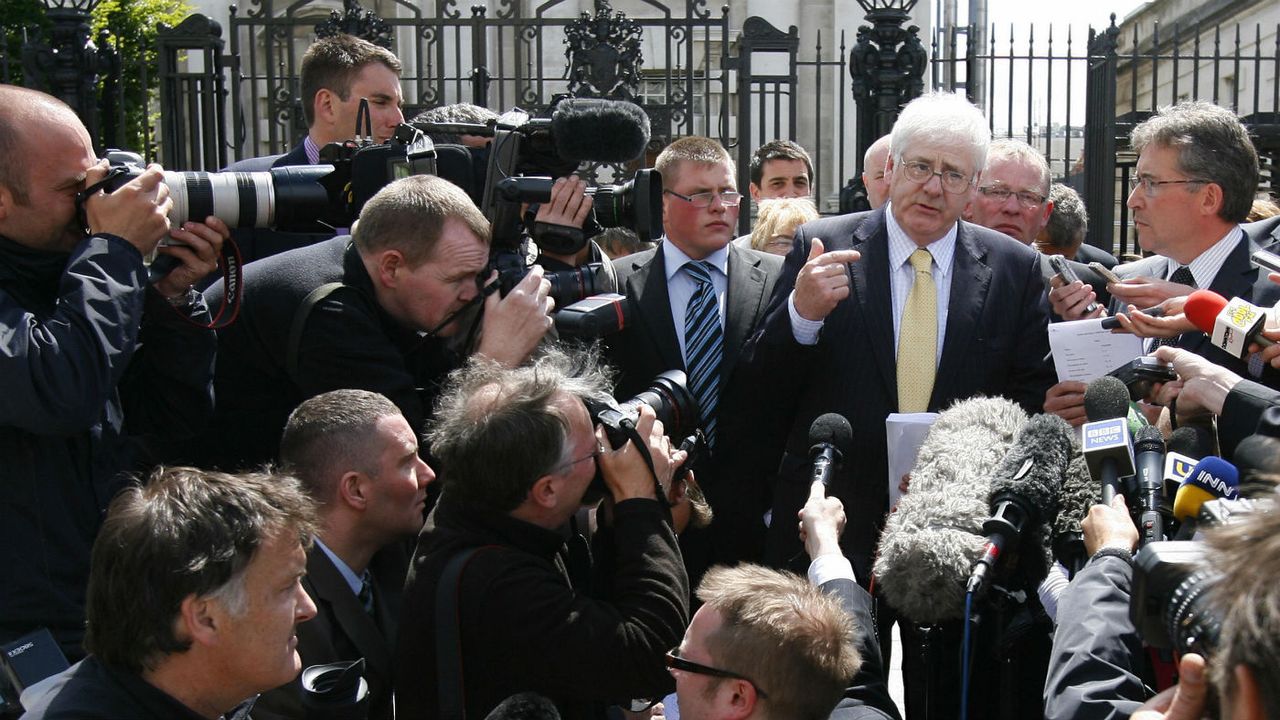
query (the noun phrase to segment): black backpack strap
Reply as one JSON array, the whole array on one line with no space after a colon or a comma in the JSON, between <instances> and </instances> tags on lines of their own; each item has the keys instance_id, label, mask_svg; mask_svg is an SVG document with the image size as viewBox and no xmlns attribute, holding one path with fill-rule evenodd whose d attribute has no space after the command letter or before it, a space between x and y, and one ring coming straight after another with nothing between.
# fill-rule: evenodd
<instances>
[{"instance_id":1,"label":"black backpack strap","mask_svg":"<svg viewBox=\"0 0 1280 720\"><path fill-rule=\"evenodd\" d=\"M291 378L297 375L300 345L306 322L314 306L338 289L345 286L340 282L331 282L318 287L308 294L294 313L290 327L286 349L286 372Z\"/></svg>"},{"instance_id":2,"label":"black backpack strap","mask_svg":"<svg viewBox=\"0 0 1280 720\"><path fill-rule=\"evenodd\" d=\"M460 632L459 601L460 581L465 568L477 552L490 546L471 547L453 556L445 566L438 585L436 595L435 622L436 666L438 685L439 720L466 720L465 693Z\"/></svg>"}]
</instances>

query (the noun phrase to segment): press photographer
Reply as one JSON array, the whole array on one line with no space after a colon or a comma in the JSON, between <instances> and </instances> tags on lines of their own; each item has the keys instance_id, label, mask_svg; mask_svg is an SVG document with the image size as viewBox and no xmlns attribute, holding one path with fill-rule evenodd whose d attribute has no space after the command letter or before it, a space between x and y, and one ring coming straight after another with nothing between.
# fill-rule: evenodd
<instances>
[{"instance_id":1,"label":"press photographer","mask_svg":"<svg viewBox=\"0 0 1280 720\"><path fill-rule=\"evenodd\" d=\"M210 461L223 469L248 467L273 459L288 413L302 400L333 389L354 388L379 392L396 404L414 429L420 432L442 379L463 359L449 340L466 329L459 318L469 306L484 306L473 353L512 367L524 361L551 326L549 285L535 268L504 297L492 291L496 273L489 272L489 224L462 189L438 176L415 175L386 185L365 206L352 239L344 236L277 255L245 267L243 309L238 322L219 331L216 382L218 405L210 443L217 443ZM221 288L211 291L212 303L221 297Z\"/></svg>"},{"instance_id":2,"label":"press photographer","mask_svg":"<svg viewBox=\"0 0 1280 720\"><path fill-rule=\"evenodd\" d=\"M214 335L197 324L210 321L203 298L190 284L212 271L228 228L215 219L171 228L167 216L171 201L157 165L110 193L91 189L107 174L80 119L63 102L42 93L0 84L0 397L0 487L0 563L6 578L0 585L0 644L47 626L65 654L73 660L83 656L84 598L90 550L108 501L123 484L117 474L151 465L171 450L166 443L197 431L210 412ZM175 243L158 251L177 260L177 268L151 283L143 259L166 237Z\"/></svg>"},{"instance_id":3,"label":"press photographer","mask_svg":"<svg viewBox=\"0 0 1280 720\"><path fill-rule=\"evenodd\" d=\"M587 406L610 403L610 384L593 357L552 350L529 366L509 370L477 358L451 377L428 440L442 468L443 494L420 537L406 586L396 661L397 712L407 717L482 717L510 695L529 690L552 698L564 718L600 718L606 705L661 696L671 688L662 663L663 654L679 642L688 620L688 586L666 502L677 488L672 476L687 454L674 448L650 405L642 404L634 421L636 443L615 444L603 427L596 427ZM613 557L594 553L595 568L580 566L561 529L579 509L598 471L612 499Z\"/></svg>"}]
</instances>

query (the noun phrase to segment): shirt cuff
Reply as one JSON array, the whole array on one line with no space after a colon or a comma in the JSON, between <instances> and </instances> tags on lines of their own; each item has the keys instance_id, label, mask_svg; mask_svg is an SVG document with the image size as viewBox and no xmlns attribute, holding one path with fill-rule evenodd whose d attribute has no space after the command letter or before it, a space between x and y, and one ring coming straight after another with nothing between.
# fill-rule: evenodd
<instances>
[{"instance_id":1,"label":"shirt cuff","mask_svg":"<svg viewBox=\"0 0 1280 720\"><path fill-rule=\"evenodd\" d=\"M794 289L788 299L788 310L794 338L800 345L811 346L817 343L819 334L824 324L823 320L812 321L801 317L795 307L795 293Z\"/></svg>"},{"instance_id":2,"label":"shirt cuff","mask_svg":"<svg viewBox=\"0 0 1280 720\"><path fill-rule=\"evenodd\" d=\"M851 563L844 555L837 553L828 553L814 558L808 569L807 575L811 583L817 587L829 581L839 579L856 580Z\"/></svg>"}]
</instances>

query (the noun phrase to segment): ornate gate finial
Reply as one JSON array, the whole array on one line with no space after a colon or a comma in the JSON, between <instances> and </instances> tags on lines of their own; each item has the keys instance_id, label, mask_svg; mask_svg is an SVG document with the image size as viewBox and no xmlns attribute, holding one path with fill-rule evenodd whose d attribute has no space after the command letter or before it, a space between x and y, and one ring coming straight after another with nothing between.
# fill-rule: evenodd
<instances>
[{"instance_id":1,"label":"ornate gate finial","mask_svg":"<svg viewBox=\"0 0 1280 720\"><path fill-rule=\"evenodd\" d=\"M386 21L370 10L365 10L357 0L343 0L343 13L331 9L329 19L314 26L317 38L326 38L341 34L351 35L388 49L392 49L391 28Z\"/></svg>"}]
</instances>

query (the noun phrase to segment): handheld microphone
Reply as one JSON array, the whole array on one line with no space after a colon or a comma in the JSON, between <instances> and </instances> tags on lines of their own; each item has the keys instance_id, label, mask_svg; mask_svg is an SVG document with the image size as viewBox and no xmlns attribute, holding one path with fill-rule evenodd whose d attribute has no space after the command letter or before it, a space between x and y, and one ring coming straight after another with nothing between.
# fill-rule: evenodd
<instances>
[{"instance_id":1,"label":"handheld microphone","mask_svg":"<svg viewBox=\"0 0 1280 720\"><path fill-rule=\"evenodd\" d=\"M1239 358L1247 357L1249 343L1257 343L1263 348L1271 346L1273 342L1262 335L1266 322L1267 310L1238 298L1228 301L1221 296L1209 290L1197 290L1187 297L1184 307L1184 314L1196 327L1208 334L1213 345Z\"/></svg>"},{"instance_id":2,"label":"handheld microphone","mask_svg":"<svg viewBox=\"0 0 1280 720\"><path fill-rule=\"evenodd\" d=\"M1177 492L1174 502L1174 515L1177 520L1185 522L1198 516L1202 505L1209 500L1217 498L1236 499L1238 495L1238 470L1234 465L1216 456L1210 456L1201 460L1193 469Z\"/></svg>"},{"instance_id":3,"label":"handheld microphone","mask_svg":"<svg viewBox=\"0 0 1280 720\"><path fill-rule=\"evenodd\" d=\"M1018 543L1027 528L1037 526L1055 515L1058 508L1058 497L1069 462L1074 453L1074 432L1066 422L1055 415L1041 414L1031 418L1020 430L1014 444L998 466L991 488L991 515L983 524L983 532L987 537L983 552L971 573L965 591L981 598L986 586L986 580L1006 546Z\"/></svg>"},{"instance_id":4,"label":"handheld microphone","mask_svg":"<svg viewBox=\"0 0 1280 720\"><path fill-rule=\"evenodd\" d=\"M639 106L630 102L590 98L566 98L556 105L551 118L551 132L558 154L565 160L577 162L594 161L609 163L626 163L643 156L650 138L650 124L648 116Z\"/></svg>"},{"instance_id":5,"label":"handheld microphone","mask_svg":"<svg viewBox=\"0 0 1280 720\"><path fill-rule=\"evenodd\" d=\"M812 481L821 483L824 487L828 485L834 470L838 468L844 455L848 450L852 442L852 429L847 419L836 413L827 413L820 416L812 423L809 431L810 455L813 462Z\"/></svg>"},{"instance_id":6,"label":"handheld microphone","mask_svg":"<svg viewBox=\"0 0 1280 720\"><path fill-rule=\"evenodd\" d=\"M1135 462L1141 509L1139 520L1140 546L1165 539L1161 511L1163 500L1164 461L1166 446L1163 436L1159 429L1151 426L1144 426L1136 433L1134 439Z\"/></svg>"},{"instance_id":7,"label":"handheld microphone","mask_svg":"<svg viewBox=\"0 0 1280 720\"><path fill-rule=\"evenodd\" d=\"M1101 486L1101 503L1109 505L1118 490L1120 478L1134 474L1134 461L1127 418L1129 407L1129 398L1127 389L1123 382L1113 376L1103 376L1092 381L1087 388L1084 400L1087 416L1092 420L1083 426L1083 450L1091 475Z\"/></svg>"},{"instance_id":8,"label":"handheld microphone","mask_svg":"<svg viewBox=\"0 0 1280 720\"><path fill-rule=\"evenodd\" d=\"M560 720L561 716L556 707L547 697L531 692L522 692L509 697L496 706L485 718L485 720Z\"/></svg>"},{"instance_id":9,"label":"handheld microphone","mask_svg":"<svg viewBox=\"0 0 1280 720\"><path fill-rule=\"evenodd\" d=\"M1107 316L1101 319L1101 327L1108 330L1120 328L1121 324L1118 315ZM1157 305L1139 311L1151 317L1163 317L1164 313L1163 308Z\"/></svg>"}]
</instances>

